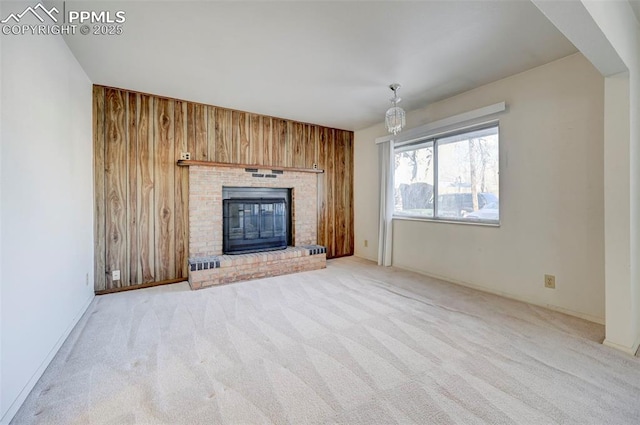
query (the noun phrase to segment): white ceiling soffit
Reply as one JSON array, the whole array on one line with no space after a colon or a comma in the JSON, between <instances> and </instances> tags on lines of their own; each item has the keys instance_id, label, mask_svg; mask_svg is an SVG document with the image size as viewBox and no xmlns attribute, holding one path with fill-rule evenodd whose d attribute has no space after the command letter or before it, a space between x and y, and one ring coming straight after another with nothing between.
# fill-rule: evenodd
<instances>
[{"instance_id":1,"label":"white ceiling soffit","mask_svg":"<svg viewBox=\"0 0 640 425\"><path fill-rule=\"evenodd\" d=\"M562 31L605 77L628 70L623 61L585 7L581 1L559 1L533 0L533 2L558 29Z\"/></svg>"},{"instance_id":2,"label":"white ceiling soffit","mask_svg":"<svg viewBox=\"0 0 640 425\"><path fill-rule=\"evenodd\" d=\"M382 121L391 96L388 84L399 81L404 87L399 91L404 109L411 110L574 53L576 49L543 15L530 1L364 1L284 2L262 1L192 2L188 1L84 2L66 1L66 10L126 11L123 35L74 35L65 37L69 47L94 83L129 89L350 130L361 129Z\"/></svg>"}]
</instances>

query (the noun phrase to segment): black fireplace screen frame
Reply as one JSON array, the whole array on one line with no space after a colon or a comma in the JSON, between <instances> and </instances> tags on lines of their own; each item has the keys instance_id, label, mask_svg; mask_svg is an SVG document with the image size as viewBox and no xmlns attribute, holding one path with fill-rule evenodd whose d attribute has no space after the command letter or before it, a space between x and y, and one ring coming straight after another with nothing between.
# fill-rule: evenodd
<instances>
[{"instance_id":1,"label":"black fireplace screen frame","mask_svg":"<svg viewBox=\"0 0 640 425\"><path fill-rule=\"evenodd\" d=\"M223 254L240 254L284 249L291 244L291 230L290 194L288 189L246 188L224 188L223 197L223 219Z\"/></svg>"}]
</instances>

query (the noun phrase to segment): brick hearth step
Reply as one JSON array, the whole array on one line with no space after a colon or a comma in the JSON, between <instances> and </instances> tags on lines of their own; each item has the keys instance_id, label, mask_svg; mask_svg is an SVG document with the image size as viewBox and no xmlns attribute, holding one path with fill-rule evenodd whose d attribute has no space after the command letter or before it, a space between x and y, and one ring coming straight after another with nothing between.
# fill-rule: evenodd
<instances>
[{"instance_id":1,"label":"brick hearth step","mask_svg":"<svg viewBox=\"0 0 640 425\"><path fill-rule=\"evenodd\" d=\"M319 245L306 245L295 247L289 247L283 250L234 255L223 255L193 258L189 260L189 283L192 290L215 285L282 275L304 271L316 270L326 267L326 248Z\"/></svg>"}]
</instances>

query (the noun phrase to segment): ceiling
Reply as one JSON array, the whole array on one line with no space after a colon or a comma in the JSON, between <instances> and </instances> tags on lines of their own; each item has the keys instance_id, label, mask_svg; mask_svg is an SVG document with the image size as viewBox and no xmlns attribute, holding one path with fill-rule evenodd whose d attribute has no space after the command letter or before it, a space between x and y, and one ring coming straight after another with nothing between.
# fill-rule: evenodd
<instances>
[{"instance_id":1,"label":"ceiling","mask_svg":"<svg viewBox=\"0 0 640 425\"><path fill-rule=\"evenodd\" d=\"M92 10L126 11L124 33L118 36L76 35L66 37L66 41L83 68L94 83L139 91L350 130L361 129L382 121L391 93L387 86L393 82L401 83L402 107L411 110L574 53L576 49L530 2L522 1L320 1L277 2L261 1L190 2L186 1L152 2L87 2L83 7Z\"/></svg>"}]
</instances>

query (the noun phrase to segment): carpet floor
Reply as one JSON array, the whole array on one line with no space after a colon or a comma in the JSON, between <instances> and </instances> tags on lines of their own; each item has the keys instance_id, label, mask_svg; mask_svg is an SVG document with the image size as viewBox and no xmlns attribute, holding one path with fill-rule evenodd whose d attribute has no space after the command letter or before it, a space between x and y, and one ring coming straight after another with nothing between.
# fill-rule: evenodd
<instances>
[{"instance_id":1,"label":"carpet floor","mask_svg":"<svg viewBox=\"0 0 640 425\"><path fill-rule=\"evenodd\" d=\"M328 261L328 269L191 291L186 283L96 297L11 423L16 424L450 424L640 424L640 360L601 345L604 327L566 315L393 268L381 268L363 260L346 258Z\"/></svg>"}]
</instances>

